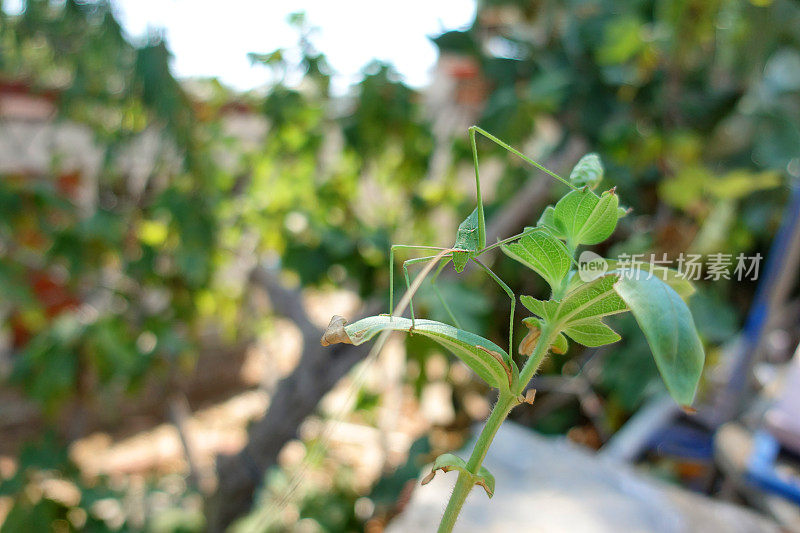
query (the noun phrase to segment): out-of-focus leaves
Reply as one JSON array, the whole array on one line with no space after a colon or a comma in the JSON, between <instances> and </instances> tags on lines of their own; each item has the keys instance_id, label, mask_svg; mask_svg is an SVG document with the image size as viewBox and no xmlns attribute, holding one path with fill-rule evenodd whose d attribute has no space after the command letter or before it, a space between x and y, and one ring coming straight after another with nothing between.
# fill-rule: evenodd
<instances>
[{"instance_id":1,"label":"out-of-focus leaves","mask_svg":"<svg viewBox=\"0 0 800 533\"><path fill-rule=\"evenodd\" d=\"M743 169L739 169L717 176L706 167L698 166L689 166L682 169L680 173L663 181L659 185L659 191L663 199L671 205L684 209L696 208L704 202L710 199L741 199L759 190L774 188L781 183L780 173L773 171L755 172Z\"/></svg>"},{"instance_id":2,"label":"out-of-focus leaves","mask_svg":"<svg viewBox=\"0 0 800 533\"><path fill-rule=\"evenodd\" d=\"M714 206L700 228L692 244L692 252L697 253L711 253L725 249L725 243L729 241L729 237L731 233L731 229L736 219L735 204L730 200L719 202Z\"/></svg>"},{"instance_id":3,"label":"out-of-focus leaves","mask_svg":"<svg viewBox=\"0 0 800 533\"><path fill-rule=\"evenodd\" d=\"M471 55L477 55L479 47L470 32L458 31L447 31L438 36L431 39L442 52L446 52L458 54Z\"/></svg>"},{"instance_id":4,"label":"out-of-focus leaves","mask_svg":"<svg viewBox=\"0 0 800 533\"><path fill-rule=\"evenodd\" d=\"M764 82L768 89L774 93L778 93L800 91L800 53L797 49L785 48L774 53L766 64L764 71Z\"/></svg>"},{"instance_id":5,"label":"out-of-focus leaves","mask_svg":"<svg viewBox=\"0 0 800 533\"><path fill-rule=\"evenodd\" d=\"M781 184L781 178L779 173L775 171L752 172L740 169L728 173L716 179L710 180L706 183L706 188L710 194L717 198L724 199L739 199L749 195L758 190L773 188Z\"/></svg>"},{"instance_id":6,"label":"out-of-focus leaves","mask_svg":"<svg viewBox=\"0 0 800 533\"><path fill-rule=\"evenodd\" d=\"M603 44L597 51L598 62L609 65L623 63L631 59L642 50L645 44L643 33L644 29L640 20L634 17L623 17L611 21L606 27Z\"/></svg>"},{"instance_id":7,"label":"out-of-focus leaves","mask_svg":"<svg viewBox=\"0 0 800 533\"><path fill-rule=\"evenodd\" d=\"M526 89L527 93L524 99L530 102L538 111L552 111L558 108L564 101L568 93L568 88L571 82L569 72L565 70L549 70L542 73L532 78Z\"/></svg>"}]
</instances>

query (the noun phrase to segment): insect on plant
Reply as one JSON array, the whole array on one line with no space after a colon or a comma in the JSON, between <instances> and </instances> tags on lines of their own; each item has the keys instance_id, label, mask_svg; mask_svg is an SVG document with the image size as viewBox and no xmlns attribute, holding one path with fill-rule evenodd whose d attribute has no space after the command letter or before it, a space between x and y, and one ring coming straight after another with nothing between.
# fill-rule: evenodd
<instances>
[{"instance_id":1,"label":"insect on plant","mask_svg":"<svg viewBox=\"0 0 800 533\"><path fill-rule=\"evenodd\" d=\"M513 343L514 315L516 304L516 296L506 283L478 258L491 249L525 236L530 230L525 231L487 246L486 241L486 228L480 181L476 134L480 134L528 163L541 170L573 189L577 187L481 128L474 126L468 128L475 172L477 205L472 212L458 227L453 247L447 248L432 246L395 244L390 247L389 263L390 267L389 286L389 315L392 316L394 301L394 255L396 250L433 251L444 254L438 260L436 255L405 260L402 265L407 291L410 287L409 266L436 260L439 264L430 281L431 286L440 302L455 326L461 328L460 323L439 290L436 282L440 273L451 260L456 273L463 272L468 262L472 261L490 276L503 290L509 296L511 303L509 322L509 354ZM412 296L409 305L413 331L416 322Z\"/></svg>"},{"instance_id":2,"label":"insect on plant","mask_svg":"<svg viewBox=\"0 0 800 533\"><path fill-rule=\"evenodd\" d=\"M667 390L678 403L688 409L693 402L706 356L686 301L695 289L674 270L642 264L635 268L597 256L604 268L579 269L575 257L580 247L598 244L608 238L627 211L621 207L614 188L598 195L594 191L603 179L604 169L597 154L586 154L573 169L567 181L476 126L469 129L476 174L477 207L459 227L454 247L448 248L394 245L389 255L393 258L395 249L436 250L438 255L404 261L403 268L408 289L399 305L390 314L367 317L348 325L344 317L334 316L322 339L323 346L339 342L359 345L379 335L372 351L379 351L390 331L404 331L429 337L453 353L497 391L497 400L467 460L448 453L438 456L423 484L431 480L436 471L458 471L458 477L438 531L450 532L469 493L475 484L481 486L491 498L495 491L495 479L482 464L497 430L513 408L522 403L533 403L535 391L527 386L548 353L565 354L571 341L591 348L613 343L621 337L602 320L607 316L630 311L643 331ZM569 192L542 213L536 225L487 247L475 137L477 132L571 187ZM432 281L451 260L456 271L461 272L469 261L475 262L511 297L508 351L479 335L462 329L434 284L434 288L455 325L422 319L401 317L424 278L436 267ZM521 321L529 330L518 346L520 366L512 356L516 296L504 282L478 259L480 255L498 245L505 254L541 276L550 285L550 297L544 301L524 294L519 300L532 315ZM412 284L409 280L408 265L427 262Z\"/></svg>"}]
</instances>

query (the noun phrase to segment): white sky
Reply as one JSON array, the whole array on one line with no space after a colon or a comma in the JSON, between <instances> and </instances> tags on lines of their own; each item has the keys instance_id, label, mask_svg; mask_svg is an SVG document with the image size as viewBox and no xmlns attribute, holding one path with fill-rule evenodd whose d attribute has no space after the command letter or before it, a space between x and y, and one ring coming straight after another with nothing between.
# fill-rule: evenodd
<instances>
[{"instance_id":1,"label":"white sky","mask_svg":"<svg viewBox=\"0 0 800 533\"><path fill-rule=\"evenodd\" d=\"M430 71L436 59L436 50L426 36L468 25L474 17L475 0L407 0L400 2L373 0L306 0L302 1L252 0L112 0L118 18L130 36L135 38L145 36L149 29L164 29L168 45L174 55L173 71L180 77L216 76L226 84L241 90L257 87L268 81L268 70L261 66L250 66L247 52L267 52L297 44L297 33L286 22L288 14L302 10L306 12L308 23L320 28L313 41L318 50L326 54L331 65L340 74L333 85L340 92L350 83L357 80L360 69L375 57L392 63L411 85L420 86L427 84ZM4 7L9 13L19 11L22 0L5 0Z\"/></svg>"}]
</instances>

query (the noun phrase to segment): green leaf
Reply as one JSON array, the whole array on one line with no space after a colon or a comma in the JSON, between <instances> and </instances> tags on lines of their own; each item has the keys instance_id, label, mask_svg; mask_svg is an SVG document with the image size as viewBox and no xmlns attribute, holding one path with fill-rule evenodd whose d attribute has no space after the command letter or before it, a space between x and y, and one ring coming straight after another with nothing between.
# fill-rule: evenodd
<instances>
[{"instance_id":1,"label":"green leaf","mask_svg":"<svg viewBox=\"0 0 800 533\"><path fill-rule=\"evenodd\" d=\"M568 350L569 345L567 339L563 333L559 333L556 338L551 347L551 351L558 354L565 354Z\"/></svg>"},{"instance_id":2,"label":"green leaf","mask_svg":"<svg viewBox=\"0 0 800 533\"><path fill-rule=\"evenodd\" d=\"M602 180L604 173L604 168L598 155L594 153L590 153L583 156L575 166L572 171L569 177L569 181L575 186L579 188L587 186L591 189L595 189Z\"/></svg>"},{"instance_id":3,"label":"green leaf","mask_svg":"<svg viewBox=\"0 0 800 533\"><path fill-rule=\"evenodd\" d=\"M421 482L422 485L429 483L433 478L437 470L441 470L444 472L455 470L462 472L472 479L473 483L483 487L490 499L492 497L495 489L495 478L485 466L480 468L478 474L474 474L468 470L467 466L465 461L452 453L446 453L437 457L434 463L431 471Z\"/></svg>"},{"instance_id":4,"label":"green leaf","mask_svg":"<svg viewBox=\"0 0 800 533\"><path fill-rule=\"evenodd\" d=\"M567 236L563 232L556 224L555 219L555 210L553 206L548 205L544 210L537 223L537 226L545 228L551 232L555 236L560 239L566 240ZM527 226L525 230L526 232L529 228Z\"/></svg>"},{"instance_id":5,"label":"green leaf","mask_svg":"<svg viewBox=\"0 0 800 533\"><path fill-rule=\"evenodd\" d=\"M565 324L587 318L594 317L600 317L627 311L626 304L615 291L614 286L619 276L617 272L611 272L592 281L578 286L564 297L559 304L553 319L557 323Z\"/></svg>"},{"instance_id":6,"label":"green leaf","mask_svg":"<svg viewBox=\"0 0 800 533\"><path fill-rule=\"evenodd\" d=\"M430 320L417 319L412 330L412 321L408 318L379 315L365 318L345 326L346 321L341 317L333 317L321 341L324 346L341 342L359 345L369 340L384 330L405 331L430 338L442 345L467 364L475 373L492 386L504 391L510 391L514 386L518 378L518 369L509 356L504 350L489 340L474 334L443 323Z\"/></svg>"},{"instance_id":7,"label":"green leaf","mask_svg":"<svg viewBox=\"0 0 800 533\"><path fill-rule=\"evenodd\" d=\"M558 301L550 300L545 301L537 299L527 295L522 295L520 298L521 303L529 310L537 316L542 318L548 321L552 321L556 314L558 307Z\"/></svg>"},{"instance_id":8,"label":"green leaf","mask_svg":"<svg viewBox=\"0 0 800 533\"><path fill-rule=\"evenodd\" d=\"M553 222L560 232L566 236L566 240L574 246L585 244L595 244L603 241L609 237L615 228L618 220L618 198L613 190L605 192L599 197L586 187L585 189L571 191L556 204L553 214Z\"/></svg>"},{"instance_id":9,"label":"green leaf","mask_svg":"<svg viewBox=\"0 0 800 533\"><path fill-rule=\"evenodd\" d=\"M452 252L454 269L459 273L463 271L470 257L470 252L478 250L481 245L480 241L478 212L477 207L458 227L456 239L453 248L459 251Z\"/></svg>"},{"instance_id":10,"label":"green leaf","mask_svg":"<svg viewBox=\"0 0 800 533\"><path fill-rule=\"evenodd\" d=\"M545 230L541 229L528 234L516 242L502 246L503 252L507 255L535 271L546 280L553 290L560 285L561 281L568 273L571 265L571 257L564 243Z\"/></svg>"},{"instance_id":11,"label":"green leaf","mask_svg":"<svg viewBox=\"0 0 800 533\"><path fill-rule=\"evenodd\" d=\"M595 347L613 343L621 339L620 335L604 323L597 317L590 318L571 322L565 326L564 333L576 342L589 347Z\"/></svg>"},{"instance_id":12,"label":"green leaf","mask_svg":"<svg viewBox=\"0 0 800 533\"><path fill-rule=\"evenodd\" d=\"M628 311L628 307L614 289L619 274L613 272L573 287L561 301L543 301L524 295L520 297L521 303L534 314L549 322L575 341L586 346L599 346L620 340L620 336L601 321L601 317Z\"/></svg>"},{"instance_id":13,"label":"green leaf","mask_svg":"<svg viewBox=\"0 0 800 533\"><path fill-rule=\"evenodd\" d=\"M658 265L652 265L648 262L637 264L641 271L648 273L652 272L652 277L657 277L675 291L683 300L688 302L690 298L696 291L695 286L678 271L673 269L662 267ZM608 261L609 270L619 270L619 261Z\"/></svg>"},{"instance_id":14,"label":"green leaf","mask_svg":"<svg viewBox=\"0 0 800 533\"><path fill-rule=\"evenodd\" d=\"M648 278L640 273L639 275L621 276L614 289L626 303L632 312L644 334L652 351L658 368L668 390L675 400L682 405L689 406L693 401L704 363L705 355L689 309L679 295L665 283L656 277Z\"/></svg>"},{"instance_id":15,"label":"green leaf","mask_svg":"<svg viewBox=\"0 0 800 533\"><path fill-rule=\"evenodd\" d=\"M647 43L643 36L642 27L643 23L637 16L630 14L621 14L604 27L604 32L602 43L596 50L597 61L602 65L611 65L624 63L632 59L644 50Z\"/></svg>"}]
</instances>

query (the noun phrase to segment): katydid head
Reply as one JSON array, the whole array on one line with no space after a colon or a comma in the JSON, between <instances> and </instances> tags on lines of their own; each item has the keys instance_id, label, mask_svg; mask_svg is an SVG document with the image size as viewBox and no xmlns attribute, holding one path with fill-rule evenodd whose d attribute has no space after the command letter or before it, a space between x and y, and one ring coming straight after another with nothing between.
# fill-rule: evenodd
<instances>
[{"instance_id":1,"label":"katydid head","mask_svg":"<svg viewBox=\"0 0 800 533\"><path fill-rule=\"evenodd\" d=\"M457 232L452 254L454 268L459 273L463 271L473 252L475 252L485 247L485 234L481 232L478 207L459 225Z\"/></svg>"}]
</instances>

